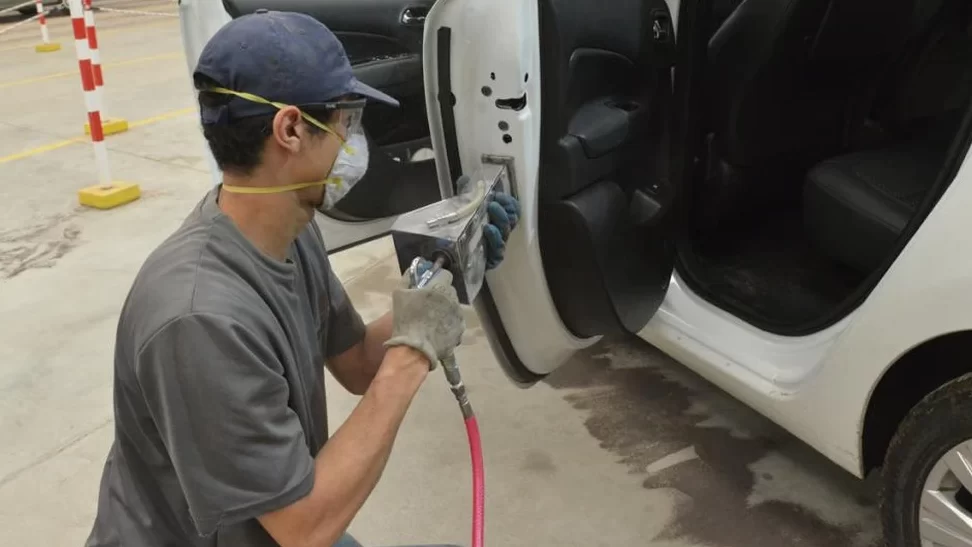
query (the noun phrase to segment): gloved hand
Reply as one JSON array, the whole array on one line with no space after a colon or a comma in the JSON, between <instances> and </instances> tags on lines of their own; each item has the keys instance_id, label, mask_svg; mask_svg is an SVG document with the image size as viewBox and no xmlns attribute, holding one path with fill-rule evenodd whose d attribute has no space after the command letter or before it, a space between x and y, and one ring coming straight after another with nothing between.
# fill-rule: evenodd
<instances>
[{"instance_id":1,"label":"gloved hand","mask_svg":"<svg viewBox=\"0 0 972 547\"><path fill-rule=\"evenodd\" d=\"M505 247L510 234L518 222L520 214L520 206L517 200L508 194L500 192L496 192L488 198L487 212L489 217L489 223L484 226L484 232L486 256L486 269L490 270L498 266L503 260L505 253Z\"/></svg>"},{"instance_id":2,"label":"gloved hand","mask_svg":"<svg viewBox=\"0 0 972 547\"><path fill-rule=\"evenodd\" d=\"M465 325L456 292L452 285L452 274L446 270L441 270L422 288L409 288L410 277L408 273L403 277L401 287L394 291L392 297L393 330L391 338L385 343L386 347L405 345L425 354L429 361L431 370L435 369L440 360L453 353L454 349L460 344Z\"/></svg>"}]
</instances>

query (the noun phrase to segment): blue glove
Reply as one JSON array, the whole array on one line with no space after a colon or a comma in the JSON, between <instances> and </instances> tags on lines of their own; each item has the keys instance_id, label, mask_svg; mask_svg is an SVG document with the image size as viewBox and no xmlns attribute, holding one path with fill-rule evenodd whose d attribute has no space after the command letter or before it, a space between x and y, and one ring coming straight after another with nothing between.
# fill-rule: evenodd
<instances>
[{"instance_id":1,"label":"blue glove","mask_svg":"<svg viewBox=\"0 0 972 547\"><path fill-rule=\"evenodd\" d=\"M517 200L508 194L497 192L490 196L487 208L489 223L484 226L484 232L486 256L486 269L490 270L495 268L503 261L506 243L512 230L516 227L520 214L520 206Z\"/></svg>"}]
</instances>

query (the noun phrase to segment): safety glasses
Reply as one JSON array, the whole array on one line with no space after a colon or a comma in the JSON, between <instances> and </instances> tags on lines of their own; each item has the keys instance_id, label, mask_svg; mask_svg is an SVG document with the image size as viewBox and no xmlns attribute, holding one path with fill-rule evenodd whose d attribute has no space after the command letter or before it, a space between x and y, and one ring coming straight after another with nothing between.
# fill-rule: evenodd
<instances>
[{"instance_id":1,"label":"safety glasses","mask_svg":"<svg viewBox=\"0 0 972 547\"><path fill-rule=\"evenodd\" d=\"M361 121L367 99L352 99L320 103L312 103L300 105L296 105L301 111L301 115L303 119L324 131L332 134L339 138L343 145L347 144L347 136L361 130ZM253 102L270 105L281 110L288 105L245 92L240 92L217 86L205 90L210 92L231 95ZM343 127L345 136L305 111L323 112L326 119L331 120L335 112L340 112L339 122Z\"/></svg>"},{"instance_id":2,"label":"safety glasses","mask_svg":"<svg viewBox=\"0 0 972 547\"><path fill-rule=\"evenodd\" d=\"M322 103L296 105L300 110L304 119L323 130L331 132L331 129L317 118L321 117L329 120L337 120L331 123L344 129L344 134L349 136L361 130L362 119L367 99L354 99Z\"/></svg>"}]
</instances>

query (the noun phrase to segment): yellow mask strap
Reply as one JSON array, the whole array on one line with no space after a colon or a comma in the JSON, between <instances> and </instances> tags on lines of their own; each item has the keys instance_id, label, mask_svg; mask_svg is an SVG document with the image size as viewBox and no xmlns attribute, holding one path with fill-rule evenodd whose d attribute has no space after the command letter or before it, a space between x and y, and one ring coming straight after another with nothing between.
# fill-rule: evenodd
<instances>
[{"instance_id":1,"label":"yellow mask strap","mask_svg":"<svg viewBox=\"0 0 972 547\"><path fill-rule=\"evenodd\" d=\"M246 100L257 103L270 105L280 109L290 105L282 103L271 101L250 93L236 91L221 87L213 87L205 89L208 91L223 94L233 95ZM305 113L301 111L301 115L303 119L328 133L332 134L340 140L347 153L353 154L355 152L347 146L345 138L331 128Z\"/></svg>"},{"instance_id":2,"label":"yellow mask strap","mask_svg":"<svg viewBox=\"0 0 972 547\"><path fill-rule=\"evenodd\" d=\"M227 192L239 194L257 194L261 195L281 193L296 191L312 187L330 184L339 186L343 183L341 178L332 177L322 181L269 187L249 187L229 185L224 184L220 187Z\"/></svg>"}]
</instances>

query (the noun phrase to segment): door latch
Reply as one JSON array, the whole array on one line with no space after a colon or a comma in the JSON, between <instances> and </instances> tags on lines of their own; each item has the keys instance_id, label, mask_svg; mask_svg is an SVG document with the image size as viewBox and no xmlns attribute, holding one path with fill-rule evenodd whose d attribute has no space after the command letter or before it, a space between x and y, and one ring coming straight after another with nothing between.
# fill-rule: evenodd
<instances>
[{"instance_id":1,"label":"door latch","mask_svg":"<svg viewBox=\"0 0 972 547\"><path fill-rule=\"evenodd\" d=\"M420 26L424 25L429 10L425 7L409 7L402 12L401 19L401 24L409 26Z\"/></svg>"},{"instance_id":2,"label":"door latch","mask_svg":"<svg viewBox=\"0 0 972 547\"><path fill-rule=\"evenodd\" d=\"M668 43L671 41L672 29L671 19L665 15L657 14L653 17L652 26L652 36L655 41L661 43Z\"/></svg>"}]
</instances>

